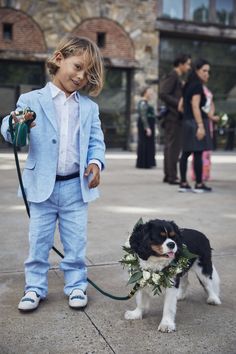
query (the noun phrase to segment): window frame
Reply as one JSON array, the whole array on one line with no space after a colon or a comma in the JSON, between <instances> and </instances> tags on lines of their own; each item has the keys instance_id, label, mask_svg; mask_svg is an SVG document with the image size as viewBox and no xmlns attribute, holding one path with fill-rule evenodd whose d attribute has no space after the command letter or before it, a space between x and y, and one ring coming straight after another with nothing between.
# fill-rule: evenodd
<instances>
[{"instance_id":1,"label":"window frame","mask_svg":"<svg viewBox=\"0 0 236 354\"><path fill-rule=\"evenodd\" d=\"M233 0L233 5L234 5L233 9L234 13L233 20L233 24L231 25L227 25L217 22L216 9L216 0L209 0L209 16L208 21L204 22L199 22L195 21L190 18L190 0L182 0L183 4L183 19L168 18L164 18L163 15L163 4L165 0L159 0L158 3L157 9L158 13L157 19L159 20L172 21L177 21L179 22L184 21L199 25L205 26L210 24L218 27L229 28L236 27L236 0Z\"/></svg>"}]
</instances>

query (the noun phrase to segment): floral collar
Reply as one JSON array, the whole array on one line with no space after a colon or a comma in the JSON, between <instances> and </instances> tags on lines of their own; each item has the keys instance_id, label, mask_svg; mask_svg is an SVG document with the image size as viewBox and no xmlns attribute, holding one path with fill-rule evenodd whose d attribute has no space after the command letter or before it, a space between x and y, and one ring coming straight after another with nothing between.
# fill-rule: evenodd
<instances>
[{"instance_id":1,"label":"floral collar","mask_svg":"<svg viewBox=\"0 0 236 354\"><path fill-rule=\"evenodd\" d=\"M184 243L180 256L177 260L173 260L168 266L164 267L161 271L155 270L149 268L145 269L140 265L140 260L137 254L127 245L122 247L125 252L120 262L124 267L128 267L129 279L128 284L134 284L135 291L146 286L152 288L153 294L156 295L156 294L160 295L162 292L162 288L169 288L175 285L175 278L177 275L182 273L189 268L190 263L190 259L193 259L197 257L197 255L190 253L186 245ZM141 218L137 223L143 223Z\"/></svg>"}]
</instances>

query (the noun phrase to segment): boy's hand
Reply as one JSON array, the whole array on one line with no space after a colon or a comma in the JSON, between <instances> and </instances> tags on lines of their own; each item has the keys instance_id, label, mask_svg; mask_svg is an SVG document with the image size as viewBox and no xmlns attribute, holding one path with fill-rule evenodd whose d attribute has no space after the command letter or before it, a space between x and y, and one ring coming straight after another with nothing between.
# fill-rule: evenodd
<instances>
[{"instance_id":1,"label":"boy's hand","mask_svg":"<svg viewBox=\"0 0 236 354\"><path fill-rule=\"evenodd\" d=\"M33 113L31 112L26 112L24 116L24 119L25 121L30 120L33 118ZM36 124L34 120L30 125L30 128L34 128L32 127L36 126Z\"/></svg>"},{"instance_id":2,"label":"boy's hand","mask_svg":"<svg viewBox=\"0 0 236 354\"><path fill-rule=\"evenodd\" d=\"M100 182L100 170L97 164L93 163L89 164L85 171L85 176L88 177L91 173L93 177L92 178L88 185L89 189L94 188L98 186Z\"/></svg>"}]
</instances>

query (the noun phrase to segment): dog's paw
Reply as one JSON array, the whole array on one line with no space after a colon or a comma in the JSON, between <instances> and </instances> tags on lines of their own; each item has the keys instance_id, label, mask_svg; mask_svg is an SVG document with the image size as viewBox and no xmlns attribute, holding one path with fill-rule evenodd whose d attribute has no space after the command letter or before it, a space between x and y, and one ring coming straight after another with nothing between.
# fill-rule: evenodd
<instances>
[{"instance_id":1,"label":"dog's paw","mask_svg":"<svg viewBox=\"0 0 236 354\"><path fill-rule=\"evenodd\" d=\"M218 296L214 295L216 296L209 296L207 300L207 303L211 305L220 305L221 303L221 302Z\"/></svg>"},{"instance_id":2,"label":"dog's paw","mask_svg":"<svg viewBox=\"0 0 236 354\"><path fill-rule=\"evenodd\" d=\"M170 333L175 331L176 330L175 325L176 324L172 322L166 323L168 322L161 322L158 327L158 331L165 333Z\"/></svg>"},{"instance_id":3,"label":"dog's paw","mask_svg":"<svg viewBox=\"0 0 236 354\"><path fill-rule=\"evenodd\" d=\"M126 311L124 316L126 320L138 320L142 319L142 312L139 310L136 309L132 311Z\"/></svg>"}]
</instances>

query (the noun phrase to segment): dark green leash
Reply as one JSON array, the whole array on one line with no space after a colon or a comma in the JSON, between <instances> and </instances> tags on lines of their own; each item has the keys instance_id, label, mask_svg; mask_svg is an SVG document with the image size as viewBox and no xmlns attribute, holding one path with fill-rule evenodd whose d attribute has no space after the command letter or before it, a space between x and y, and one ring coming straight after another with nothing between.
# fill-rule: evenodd
<instances>
[{"instance_id":1,"label":"dark green leash","mask_svg":"<svg viewBox=\"0 0 236 354\"><path fill-rule=\"evenodd\" d=\"M27 138L30 132L30 127L31 123L35 120L36 116L35 112L34 112L29 108L27 108L23 111L19 112L16 116L22 116L26 113L32 113L32 118L26 121L22 120L22 121L13 125L13 118L10 114L9 121L9 128L13 144L13 148L18 178L23 198L27 213L30 219L30 212L29 207L26 196L22 179L20 166L18 157L18 153L17 149L20 147L25 146L27 141ZM88 283L89 283L97 290L102 294L112 299L117 300L123 301L128 300L135 294L139 287L137 284L136 284L127 296L116 296L109 293L103 290L98 286L91 280L87 278ZM58 254L62 259L64 256L54 245L52 248L54 252Z\"/></svg>"}]
</instances>

